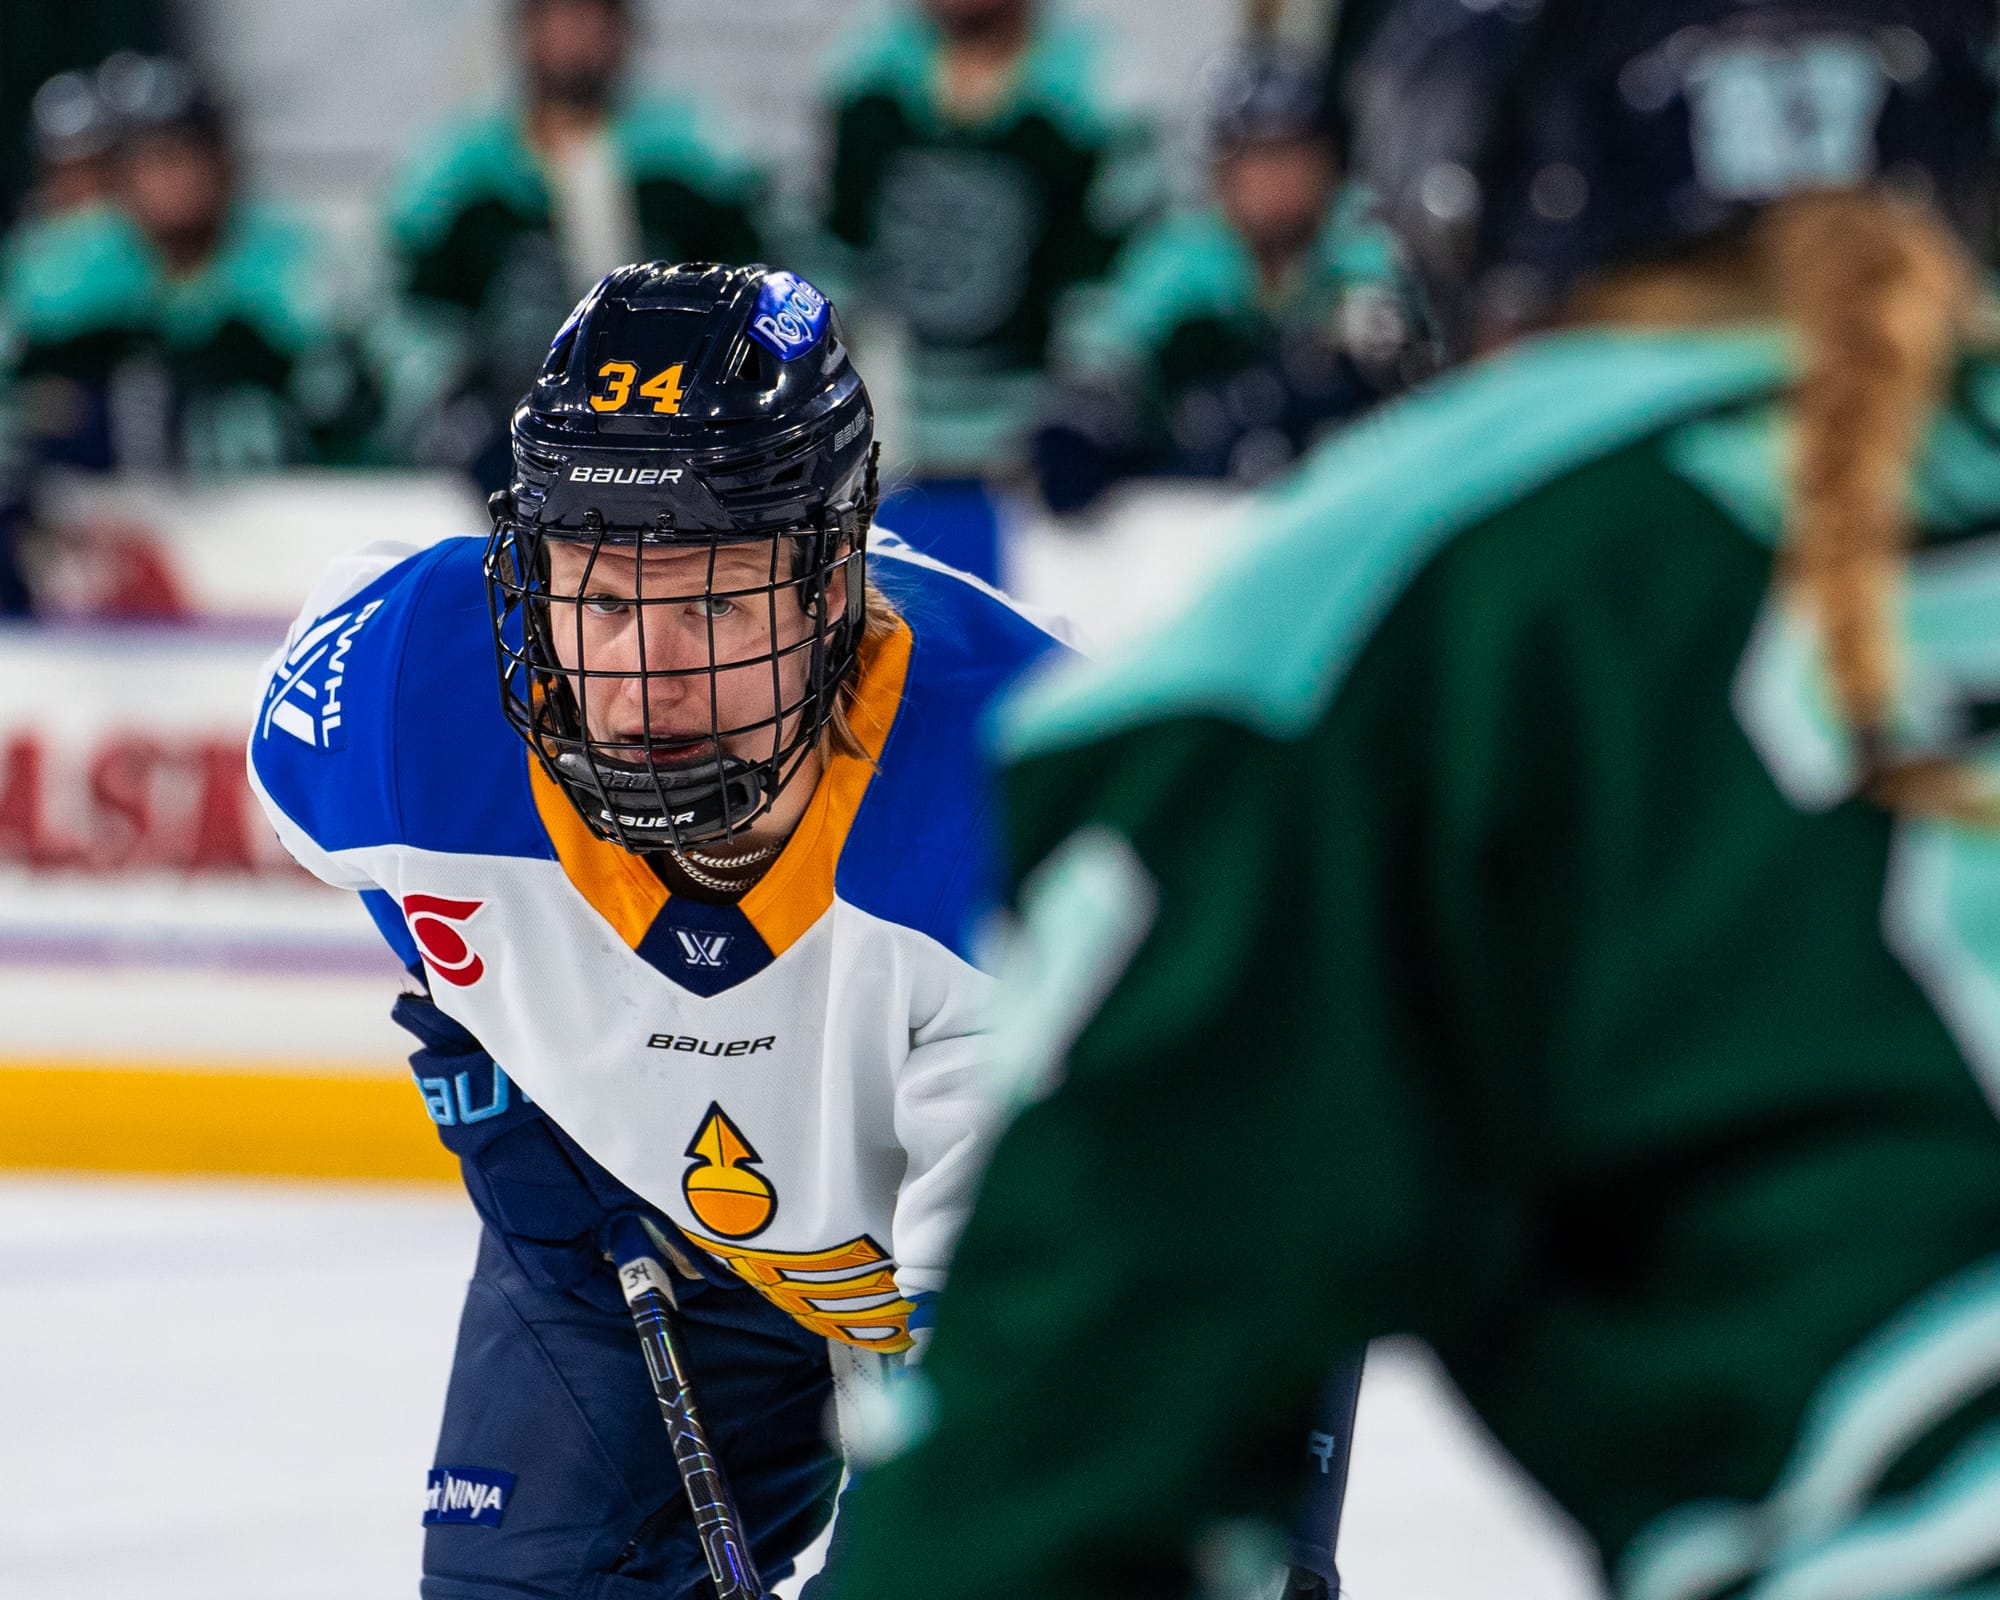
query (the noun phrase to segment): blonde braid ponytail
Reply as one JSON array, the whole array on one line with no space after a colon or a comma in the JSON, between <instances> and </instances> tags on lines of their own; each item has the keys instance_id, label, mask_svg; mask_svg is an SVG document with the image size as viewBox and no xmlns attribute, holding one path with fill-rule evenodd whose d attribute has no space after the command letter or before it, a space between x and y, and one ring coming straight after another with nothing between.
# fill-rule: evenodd
<instances>
[{"instance_id":1,"label":"blonde braid ponytail","mask_svg":"<svg viewBox=\"0 0 2000 1600\"><path fill-rule=\"evenodd\" d=\"M1911 480L1930 423L1943 402L1955 354L1976 305L1974 269L1958 240L1930 213L1875 191L1843 191L1797 197L1775 205L1758 219L1751 244L1781 314L1801 343L1801 374L1793 395L1789 509L1783 558L1784 572L1821 634L1831 685L1853 735L1870 793L1898 808L1959 813L1971 803L1959 769L1947 762L1891 764L1887 746L1900 669L1898 614L1910 535L1908 498Z\"/></svg>"}]
</instances>

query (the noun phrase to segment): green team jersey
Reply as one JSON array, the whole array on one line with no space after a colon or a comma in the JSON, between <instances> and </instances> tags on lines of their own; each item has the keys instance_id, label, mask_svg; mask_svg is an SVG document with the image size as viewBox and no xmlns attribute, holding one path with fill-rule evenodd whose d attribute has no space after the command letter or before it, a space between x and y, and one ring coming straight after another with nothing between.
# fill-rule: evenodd
<instances>
[{"instance_id":1,"label":"green team jersey","mask_svg":"<svg viewBox=\"0 0 2000 1600\"><path fill-rule=\"evenodd\" d=\"M484 410L484 430L472 429L467 456L504 431L506 420L539 371L551 334L600 275L623 262L571 262L558 244L553 190L526 132L520 107L468 114L443 132L403 173L389 206L388 231L407 313L397 389L398 411L419 434L428 422L424 413L451 397L468 397ZM612 160L628 184L640 258L748 263L764 258L760 221L765 178L700 108L683 99L630 101L617 108L606 129ZM419 443L419 452L446 461L456 452ZM448 419L445 434L462 431Z\"/></svg>"},{"instance_id":2,"label":"green team jersey","mask_svg":"<svg viewBox=\"0 0 2000 1600\"><path fill-rule=\"evenodd\" d=\"M1317 236L1276 291L1266 289L1251 249L1216 204L1177 213L1144 230L1127 246L1100 293L1080 300L1058 328L1052 367L1063 388L1050 419L1074 426L1129 462L1131 471L1264 480L1274 477L1320 436L1406 383L1403 373L1419 322L1395 246L1365 190L1351 184L1339 194Z\"/></svg>"},{"instance_id":3,"label":"green team jersey","mask_svg":"<svg viewBox=\"0 0 2000 1600\"><path fill-rule=\"evenodd\" d=\"M105 206L25 225L10 236L0 258L0 324L4 324L11 415L30 455L84 467L223 472L362 459L376 407L354 340L328 286L333 277L327 246L314 230L282 210L241 202L230 213L214 256L192 275L171 276L157 250L121 212Z\"/></svg>"},{"instance_id":4,"label":"green team jersey","mask_svg":"<svg viewBox=\"0 0 2000 1600\"><path fill-rule=\"evenodd\" d=\"M1378 220L1368 193L1353 185L1343 189L1297 270L1276 297L1265 295L1253 254L1216 205L1169 215L1134 238L1099 296L1087 301L1059 329L1059 364L1078 375L1143 367L1157 385L1170 390L1235 370L1273 344L1279 331L1296 326L1323 332L1329 345L1349 342L1338 323L1352 295L1381 296L1400 307L1406 293L1393 239Z\"/></svg>"},{"instance_id":5,"label":"green team jersey","mask_svg":"<svg viewBox=\"0 0 2000 1600\"><path fill-rule=\"evenodd\" d=\"M1020 1101L957 1253L924 1374L904 1390L905 1443L856 1492L844 1600L1187 1594L1190 1550L1216 1531L1282 1514L1297 1421L1336 1354L1393 1331L1428 1339L1485 1423L1595 1539L1628 1600L1871 1600L1993 1594L2000 1579L2000 1076L2000 837L1940 821L1898 819L1864 800L1809 624L1774 586L1786 349L1776 337L1577 333L1524 344L1389 408L1326 449L1269 509L1269 529L1178 625L1123 656L1028 687L1004 720L1021 927L999 1027L1006 1089ZM1922 543L1901 601L1900 749L1973 755L2000 719L2000 372L1970 367L1920 477Z\"/></svg>"},{"instance_id":6,"label":"green team jersey","mask_svg":"<svg viewBox=\"0 0 2000 1600\"><path fill-rule=\"evenodd\" d=\"M1099 278L1155 200L1156 176L1147 129L1111 96L1106 55L1097 33L1057 11L1040 17L1010 88L990 114L975 123L952 119L938 105L941 35L913 6L901 5L886 16L872 17L845 41L825 93L832 124L832 158L822 226L844 261L832 274L858 301L900 320L910 341L909 449L923 472L980 471L1007 460L1032 414L1055 320L1066 294Z\"/></svg>"}]
</instances>

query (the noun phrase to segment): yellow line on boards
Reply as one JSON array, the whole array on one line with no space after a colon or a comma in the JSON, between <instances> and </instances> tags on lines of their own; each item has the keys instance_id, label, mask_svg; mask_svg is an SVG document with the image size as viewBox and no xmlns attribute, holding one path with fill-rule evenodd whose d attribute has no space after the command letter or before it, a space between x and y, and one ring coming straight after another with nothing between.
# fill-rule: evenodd
<instances>
[{"instance_id":1,"label":"yellow line on boards","mask_svg":"<svg viewBox=\"0 0 2000 1600\"><path fill-rule=\"evenodd\" d=\"M413 1081L384 1074L337 1076L238 1068L211 1071L0 1060L0 1168L455 1181L458 1164L442 1146Z\"/></svg>"}]
</instances>

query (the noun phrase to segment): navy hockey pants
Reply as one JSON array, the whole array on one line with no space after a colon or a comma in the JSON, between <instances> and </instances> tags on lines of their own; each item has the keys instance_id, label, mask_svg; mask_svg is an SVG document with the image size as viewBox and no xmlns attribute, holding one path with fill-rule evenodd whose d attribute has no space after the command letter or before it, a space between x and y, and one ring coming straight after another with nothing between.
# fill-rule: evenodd
<instances>
[{"instance_id":1,"label":"navy hockey pants","mask_svg":"<svg viewBox=\"0 0 2000 1600\"><path fill-rule=\"evenodd\" d=\"M421 1042L411 1066L442 1140L461 1160L468 1193L485 1224L464 1311L425 1516L423 1600L683 1600L709 1593L705 1566L637 1339L599 1240L611 1214L650 1210L513 1087L475 1038L422 995L402 995L393 1016ZM826 1345L690 1246L701 1280L679 1283L680 1328L703 1420L729 1477L759 1564L775 1579L826 1522L838 1481L838 1461L821 1434L832 1391Z\"/></svg>"},{"instance_id":2,"label":"navy hockey pants","mask_svg":"<svg viewBox=\"0 0 2000 1600\"><path fill-rule=\"evenodd\" d=\"M424 1553L423 1600L695 1600L713 1593L630 1318L562 1291L535 1287L489 1231L483 1235L464 1310L436 1461ZM766 1581L781 1578L830 1515L840 1468L821 1431L832 1393L825 1344L754 1294L703 1281L683 1287L680 1326L702 1417L730 1480Z\"/></svg>"}]
</instances>

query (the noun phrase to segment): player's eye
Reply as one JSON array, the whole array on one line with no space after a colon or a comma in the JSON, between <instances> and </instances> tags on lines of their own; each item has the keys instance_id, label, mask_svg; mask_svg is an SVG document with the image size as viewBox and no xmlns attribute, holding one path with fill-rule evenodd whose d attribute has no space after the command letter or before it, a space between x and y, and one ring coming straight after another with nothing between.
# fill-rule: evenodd
<instances>
[{"instance_id":1,"label":"player's eye","mask_svg":"<svg viewBox=\"0 0 2000 1600\"><path fill-rule=\"evenodd\" d=\"M592 615L604 617L622 616L630 608L631 600L608 594L590 594L582 597L581 604Z\"/></svg>"},{"instance_id":2,"label":"player's eye","mask_svg":"<svg viewBox=\"0 0 2000 1600\"><path fill-rule=\"evenodd\" d=\"M700 615L712 619L718 619L732 614L737 608L732 600L714 597L706 597L696 603L696 609Z\"/></svg>"}]
</instances>

